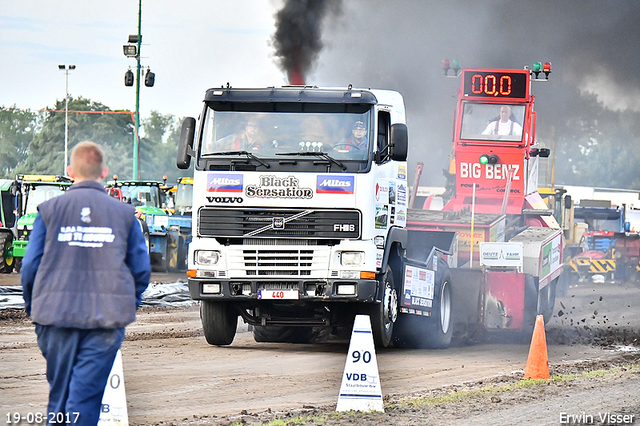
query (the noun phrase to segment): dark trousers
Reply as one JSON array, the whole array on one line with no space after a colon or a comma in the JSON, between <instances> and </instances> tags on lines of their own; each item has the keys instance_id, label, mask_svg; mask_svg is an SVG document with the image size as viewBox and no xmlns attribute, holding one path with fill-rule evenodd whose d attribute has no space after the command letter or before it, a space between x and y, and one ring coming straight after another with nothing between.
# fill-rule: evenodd
<instances>
[{"instance_id":1,"label":"dark trousers","mask_svg":"<svg viewBox=\"0 0 640 426\"><path fill-rule=\"evenodd\" d=\"M38 345L46 361L46 375L49 385L48 417L63 419L62 424L71 424L77 426L97 426L103 393L114 360L124 338L124 328L114 329L78 329L36 324L36 330Z\"/></svg>"}]
</instances>

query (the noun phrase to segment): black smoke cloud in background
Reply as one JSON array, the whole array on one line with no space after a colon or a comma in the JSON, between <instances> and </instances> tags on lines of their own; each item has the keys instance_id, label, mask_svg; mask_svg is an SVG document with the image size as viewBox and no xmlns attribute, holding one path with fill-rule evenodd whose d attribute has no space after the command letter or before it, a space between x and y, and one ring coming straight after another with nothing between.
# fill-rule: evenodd
<instances>
[{"instance_id":1,"label":"black smoke cloud in background","mask_svg":"<svg viewBox=\"0 0 640 426\"><path fill-rule=\"evenodd\" d=\"M322 34L323 23L327 15L339 16L341 9L341 0L286 0L283 6L276 14L276 30L272 38L278 65L287 74L288 82L292 81L293 73L298 72L303 81L316 64L319 54L323 47Z\"/></svg>"},{"instance_id":2,"label":"black smoke cloud in background","mask_svg":"<svg viewBox=\"0 0 640 426\"><path fill-rule=\"evenodd\" d=\"M536 110L538 114L538 141L549 147L552 129L561 129L566 112L580 107L580 90L595 89L599 99L612 109L629 106L639 109L640 81L638 62L640 55L640 0L605 1L601 0L547 0L525 1L516 0L446 1L416 0L391 1L381 0L345 0L342 6L342 15L329 17L325 22L320 46L325 45L319 55L316 71L307 76L306 83L322 86L346 86L396 89L405 96L410 140L409 163L411 170L417 161L424 161L425 167L421 183L425 185L444 185L442 170L448 166L448 155L452 149L453 117L457 91L461 83L460 78L446 78L441 68L442 58L458 59L463 68L494 68L521 69L537 61L553 63L552 73L548 82L532 84L532 92L536 97Z\"/></svg>"}]
</instances>

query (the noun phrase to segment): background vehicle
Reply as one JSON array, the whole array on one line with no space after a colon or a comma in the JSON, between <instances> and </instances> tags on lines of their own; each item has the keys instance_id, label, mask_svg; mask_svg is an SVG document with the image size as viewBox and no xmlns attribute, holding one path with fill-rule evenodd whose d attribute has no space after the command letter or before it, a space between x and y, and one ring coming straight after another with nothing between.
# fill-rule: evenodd
<instances>
[{"instance_id":1,"label":"background vehicle","mask_svg":"<svg viewBox=\"0 0 640 426\"><path fill-rule=\"evenodd\" d=\"M535 117L529 71L473 71L473 75L512 78L515 96L470 97L461 93L456 124L455 154L457 170L454 193L446 212L413 211L408 209L407 158L408 140L403 96L389 90L327 89L308 86L257 89L211 88L205 96L203 113L197 127L193 117L184 120L177 161L178 168L187 169L194 158L193 239L189 247L189 288L192 299L201 300L201 317L206 340L213 345L231 344L235 336L237 316L253 326L256 341L310 341L316 326L338 331L351 325L355 314L364 313L370 315L375 342L380 346L447 348L456 323L530 333L536 313L553 310L555 282L561 271L562 232L539 196L532 175ZM519 140L498 141L465 136L463 132L471 99L479 111L484 103L508 102L520 107L526 130ZM493 243L482 253L509 249L510 262L487 261L472 263L480 257L473 213L463 220L464 212L481 205L476 212L486 214L487 242ZM238 123L259 122L264 136L261 143L245 147L217 146L218 141L230 139ZM352 125L359 120L368 127L369 151L356 155L343 147ZM491 173L491 186L477 186L477 196L472 196L470 182L481 177L469 176L469 171ZM483 154L499 156L499 162L481 164ZM445 222L456 216L459 220L445 230ZM439 216L438 220L424 216L432 213Z\"/></svg>"},{"instance_id":2,"label":"background vehicle","mask_svg":"<svg viewBox=\"0 0 640 426\"><path fill-rule=\"evenodd\" d=\"M13 249L12 245L14 237L18 231L15 229L16 221L16 213L15 196L11 190L14 181L7 179L0 179L0 273L11 273L14 268Z\"/></svg>"},{"instance_id":3,"label":"background vehicle","mask_svg":"<svg viewBox=\"0 0 640 426\"><path fill-rule=\"evenodd\" d=\"M188 245L192 238L192 213L193 191L193 178L187 177L182 177L177 179L177 184L171 187L167 192L167 196L171 198L171 208L166 209L170 216L170 225L172 238L171 242L174 246L171 251L171 255L168 261L168 270L187 270Z\"/></svg>"},{"instance_id":4,"label":"background vehicle","mask_svg":"<svg viewBox=\"0 0 640 426\"><path fill-rule=\"evenodd\" d=\"M39 204L43 202L63 194L72 184L72 180L66 176L46 175L21 175L17 176L12 186L11 192L16 199L16 213L17 218L12 248L14 269L19 272L21 267L22 259L26 253L27 246L30 233L33 228L33 224L37 215L37 208Z\"/></svg>"},{"instance_id":5,"label":"background vehicle","mask_svg":"<svg viewBox=\"0 0 640 426\"><path fill-rule=\"evenodd\" d=\"M183 270L186 260L179 260L180 256L186 257L186 243L179 226L186 221L178 217L170 216L167 212L167 194L162 190L163 182L157 181L139 181L129 180L119 181L115 175L114 180L107 182L105 188L109 194L135 207L144 233L148 243L152 269L156 271L172 271ZM188 221L190 229L190 217Z\"/></svg>"},{"instance_id":6,"label":"background vehicle","mask_svg":"<svg viewBox=\"0 0 640 426\"><path fill-rule=\"evenodd\" d=\"M574 214L576 221L584 223L585 230L578 244L580 251L567 260L568 268L572 275L572 281L576 281L597 275L602 275L611 280L639 281L640 277L640 210L626 205L614 206L607 200L595 200L583 199L575 209Z\"/></svg>"}]
</instances>

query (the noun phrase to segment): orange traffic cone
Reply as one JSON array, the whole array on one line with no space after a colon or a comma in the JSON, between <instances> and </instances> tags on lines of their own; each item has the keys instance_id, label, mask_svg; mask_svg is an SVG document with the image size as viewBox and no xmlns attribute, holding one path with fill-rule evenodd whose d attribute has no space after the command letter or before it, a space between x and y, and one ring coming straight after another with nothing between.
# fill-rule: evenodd
<instances>
[{"instance_id":1,"label":"orange traffic cone","mask_svg":"<svg viewBox=\"0 0 640 426\"><path fill-rule=\"evenodd\" d=\"M542 315L537 315L536 320L535 327L533 332L531 345L524 374L524 379L549 379L550 376L548 362L548 356L544 326L544 320Z\"/></svg>"}]
</instances>

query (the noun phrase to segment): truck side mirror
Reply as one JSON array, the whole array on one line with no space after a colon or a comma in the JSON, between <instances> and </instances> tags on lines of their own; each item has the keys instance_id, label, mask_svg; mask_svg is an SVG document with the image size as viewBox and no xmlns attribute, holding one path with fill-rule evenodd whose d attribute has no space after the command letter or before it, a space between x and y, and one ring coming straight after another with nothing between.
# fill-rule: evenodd
<instances>
[{"instance_id":1,"label":"truck side mirror","mask_svg":"<svg viewBox=\"0 0 640 426\"><path fill-rule=\"evenodd\" d=\"M14 197L15 197L18 195L19 191L19 185L14 181L11 185L9 190L11 195Z\"/></svg>"},{"instance_id":2,"label":"truck side mirror","mask_svg":"<svg viewBox=\"0 0 640 426\"><path fill-rule=\"evenodd\" d=\"M177 167L180 169L188 169L190 166L191 158L194 154L193 145L196 121L191 116L184 119L181 130L180 139L178 147L177 162Z\"/></svg>"},{"instance_id":3,"label":"truck side mirror","mask_svg":"<svg viewBox=\"0 0 640 426\"><path fill-rule=\"evenodd\" d=\"M408 152L408 130L406 124L398 123L391 125L390 140L390 156L392 160L399 161L406 161L407 156Z\"/></svg>"},{"instance_id":4,"label":"truck side mirror","mask_svg":"<svg viewBox=\"0 0 640 426\"><path fill-rule=\"evenodd\" d=\"M566 195L564 200L565 202L565 207L563 207L567 210L569 210L573 207L572 203L572 199L570 195Z\"/></svg>"}]
</instances>

